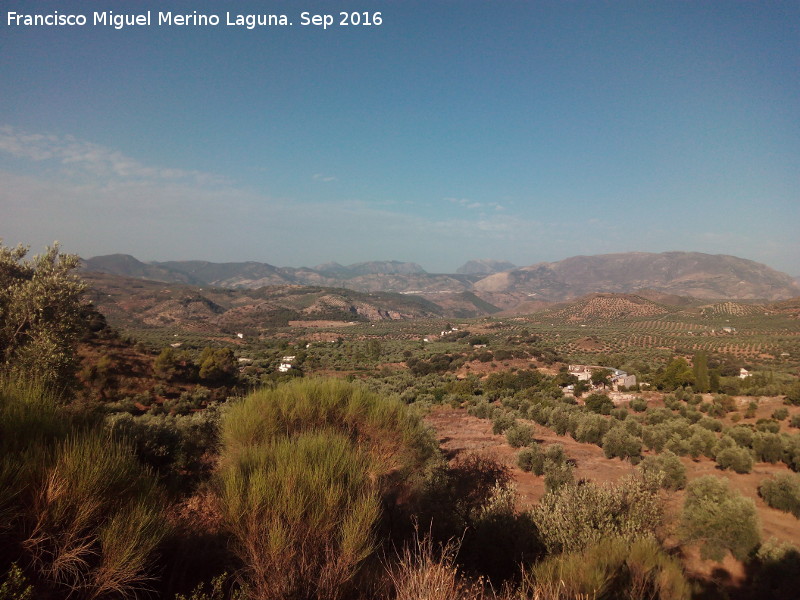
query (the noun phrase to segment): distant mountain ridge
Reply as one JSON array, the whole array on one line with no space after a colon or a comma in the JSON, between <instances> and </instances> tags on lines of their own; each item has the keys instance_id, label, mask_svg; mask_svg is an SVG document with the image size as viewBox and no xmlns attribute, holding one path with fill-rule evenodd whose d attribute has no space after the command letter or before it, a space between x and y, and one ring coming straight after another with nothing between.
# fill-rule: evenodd
<instances>
[{"instance_id":1,"label":"distant mountain ridge","mask_svg":"<svg viewBox=\"0 0 800 600\"><path fill-rule=\"evenodd\" d=\"M474 259L467 262L456 270L456 274L479 275L488 275L499 272L515 269L517 266L507 261L502 261L491 259Z\"/></svg>"},{"instance_id":2,"label":"distant mountain ridge","mask_svg":"<svg viewBox=\"0 0 800 600\"><path fill-rule=\"evenodd\" d=\"M337 263L328 263L312 268L279 267L255 261L223 263L203 261L176 261L144 263L131 256L119 254L94 257L83 261L86 270L164 282L237 289L251 289L275 285L306 285L344 288L362 292L396 292L421 296L443 306L460 304L471 297L506 311L533 302L560 302L593 293L634 293L642 289L653 295L686 296L709 300L779 300L800 296L800 285L790 276L753 261L732 256L685 252L648 253L633 252L590 256L578 256L555 262L543 263L486 274L480 273L431 274L415 263L392 261L373 261L344 266ZM511 263L485 259L467 262L459 271L491 270Z\"/></svg>"}]
</instances>

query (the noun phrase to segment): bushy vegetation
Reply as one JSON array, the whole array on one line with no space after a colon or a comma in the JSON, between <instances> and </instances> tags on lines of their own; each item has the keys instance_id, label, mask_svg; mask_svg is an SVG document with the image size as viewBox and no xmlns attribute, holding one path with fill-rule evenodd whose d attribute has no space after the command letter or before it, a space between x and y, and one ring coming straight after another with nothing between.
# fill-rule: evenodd
<instances>
[{"instance_id":1,"label":"bushy vegetation","mask_svg":"<svg viewBox=\"0 0 800 600\"><path fill-rule=\"evenodd\" d=\"M599 485L589 482L565 485L546 495L532 513L541 537L549 552L580 551L607 537L618 537L630 540L654 534L662 519L663 507L658 494L659 480L640 475L635 475L624 479L617 484Z\"/></svg>"},{"instance_id":2,"label":"bushy vegetation","mask_svg":"<svg viewBox=\"0 0 800 600\"><path fill-rule=\"evenodd\" d=\"M401 403L380 398L359 386L336 380L295 380L272 389L255 392L230 409L222 423L222 470L219 477L219 494L225 522L235 541L235 550L244 566L248 592L258 598L338 598L374 548L373 530L380 514L381 496L389 491L388 478L396 472L410 474L431 456L430 440L416 417Z\"/></svg>"},{"instance_id":3,"label":"bushy vegetation","mask_svg":"<svg viewBox=\"0 0 800 600\"><path fill-rule=\"evenodd\" d=\"M641 462L640 469L645 473L654 477L659 477L663 488L670 490L679 490L685 487L687 482L686 469L678 456L666 449L663 453L653 456L648 456Z\"/></svg>"},{"instance_id":4,"label":"bushy vegetation","mask_svg":"<svg viewBox=\"0 0 800 600\"><path fill-rule=\"evenodd\" d=\"M800 519L800 475L793 473L778 473L771 478L762 481L759 487L759 494L770 507L790 513Z\"/></svg>"},{"instance_id":5,"label":"bushy vegetation","mask_svg":"<svg viewBox=\"0 0 800 600\"><path fill-rule=\"evenodd\" d=\"M533 566L526 572L521 591L522 598L554 600L571 600L579 598L620 598L664 600L689 600L692 589L677 559L669 556L653 538L648 536L632 540L610 536L596 541L584 548L549 557Z\"/></svg>"},{"instance_id":6,"label":"bushy vegetation","mask_svg":"<svg viewBox=\"0 0 800 600\"><path fill-rule=\"evenodd\" d=\"M746 559L749 553L755 549L760 541L759 526L754 502L731 489L726 480L711 476L705 476L693 481L688 485L681 524L684 541L700 543L701 556L705 559L721 560L729 550L733 556L740 560Z\"/></svg>"},{"instance_id":7,"label":"bushy vegetation","mask_svg":"<svg viewBox=\"0 0 800 600\"><path fill-rule=\"evenodd\" d=\"M54 385L64 385L70 382L76 366L74 347L85 329L86 321L82 296L87 286L72 273L79 265L79 256L60 253L58 243L30 260L24 260L29 249L20 245L12 249L0 244L0 369Z\"/></svg>"},{"instance_id":8,"label":"bushy vegetation","mask_svg":"<svg viewBox=\"0 0 800 600\"><path fill-rule=\"evenodd\" d=\"M89 597L100 597L113 594L126 597L145 587L150 577L154 552L166 533L162 509L163 499L155 478L139 464L126 443L107 434L97 424L73 419L44 387L2 378L0 383L0 508L3 526L0 531L3 544L25 558L37 580L44 588Z\"/></svg>"}]
</instances>

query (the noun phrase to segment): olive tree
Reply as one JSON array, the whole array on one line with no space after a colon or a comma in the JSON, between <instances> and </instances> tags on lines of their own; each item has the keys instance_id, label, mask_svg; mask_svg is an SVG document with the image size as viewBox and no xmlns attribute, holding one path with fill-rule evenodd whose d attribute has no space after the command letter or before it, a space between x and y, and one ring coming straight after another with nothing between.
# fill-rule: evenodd
<instances>
[{"instance_id":1,"label":"olive tree","mask_svg":"<svg viewBox=\"0 0 800 600\"><path fill-rule=\"evenodd\" d=\"M86 285L73 273L79 264L79 256L60 252L58 243L48 247L44 253L27 260L28 248L21 245L14 248L5 247L0 241L0 368L50 383L63 384L74 371L75 361L74 346L83 331L82 298Z\"/></svg>"},{"instance_id":2,"label":"olive tree","mask_svg":"<svg viewBox=\"0 0 800 600\"><path fill-rule=\"evenodd\" d=\"M752 499L743 497L739 492L731 489L726 480L712 476L704 476L693 481L688 485L681 523L682 536L685 541L701 543L701 558L722 561L727 550L740 560L744 560L748 555L760 542L759 527L755 504Z\"/></svg>"}]
</instances>

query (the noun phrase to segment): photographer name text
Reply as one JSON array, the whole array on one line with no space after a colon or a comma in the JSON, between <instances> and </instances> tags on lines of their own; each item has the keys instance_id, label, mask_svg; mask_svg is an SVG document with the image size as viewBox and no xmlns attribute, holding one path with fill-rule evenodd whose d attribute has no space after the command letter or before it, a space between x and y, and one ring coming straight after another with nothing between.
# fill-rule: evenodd
<instances>
[{"instance_id":1,"label":"photographer name text","mask_svg":"<svg viewBox=\"0 0 800 600\"><path fill-rule=\"evenodd\" d=\"M325 29L336 27L365 26L379 26L383 24L382 12L354 12L342 11L330 14L317 14L306 11L300 13L295 21L287 14L246 14L227 12L223 15L212 13L178 13L170 11L148 11L140 13L116 13L112 11L93 12L89 15L77 13L62 13L55 11L43 14L8 12L5 25L9 27L106 27L118 30L134 27L216 27L221 26L240 27L250 30L267 27L291 27L296 23L302 26L318 27Z\"/></svg>"}]
</instances>

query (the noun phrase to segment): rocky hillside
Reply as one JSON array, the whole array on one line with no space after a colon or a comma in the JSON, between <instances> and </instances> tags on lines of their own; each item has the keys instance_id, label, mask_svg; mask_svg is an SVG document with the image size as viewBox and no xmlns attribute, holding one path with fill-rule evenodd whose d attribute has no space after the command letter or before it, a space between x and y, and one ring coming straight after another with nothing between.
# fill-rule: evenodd
<instances>
[{"instance_id":1,"label":"rocky hillside","mask_svg":"<svg viewBox=\"0 0 800 600\"><path fill-rule=\"evenodd\" d=\"M171 284L101 273L87 272L82 275L90 286L89 297L112 325L126 327L171 327L206 332L261 331L276 327L285 327L295 322L320 321L337 321L341 322L395 320L438 317L444 316L438 305L414 296L388 293L362 293L351 290L310 286L284 285L247 289L202 288L185 284Z\"/></svg>"}]
</instances>

